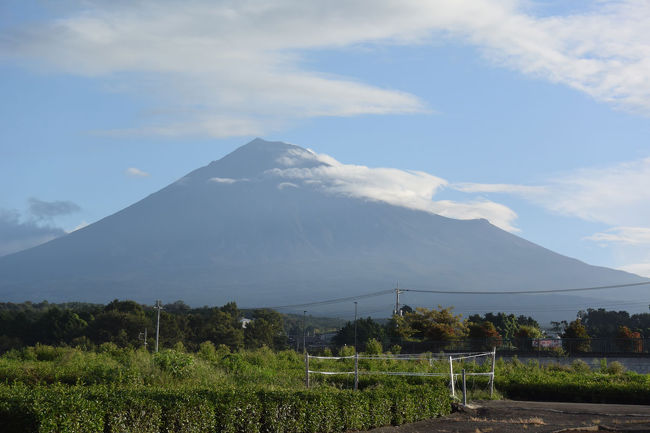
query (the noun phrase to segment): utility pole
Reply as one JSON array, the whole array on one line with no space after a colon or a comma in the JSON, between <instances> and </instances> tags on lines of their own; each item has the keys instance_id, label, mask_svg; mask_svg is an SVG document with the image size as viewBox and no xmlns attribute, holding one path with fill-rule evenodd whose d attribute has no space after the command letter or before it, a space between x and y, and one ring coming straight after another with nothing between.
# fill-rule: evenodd
<instances>
[{"instance_id":1,"label":"utility pole","mask_svg":"<svg viewBox=\"0 0 650 433\"><path fill-rule=\"evenodd\" d=\"M160 311L163 309L162 305L161 300L157 300L155 305L154 308L157 309L157 316L156 331L155 352L159 352L159 336L160 316Z\"/></svg>"},{"instance_id":2,"label":"utility pole","mask_svg":"<svg viewBox=\"0 0 650 433\"><path fill-rule=\"evenodd\" d=\"M393 313L394 315L398 315L400 316L402 315L400 307L400 303L399 296L401 292L402 294L402 290L399 289L399 283L397 283L397 287L395 289L396 298L395 309Z\"/></svg>"},{"instance_id":3,"label":"utility pole","mask_svg":"<svg viewBox=\"0 0 650 433\"><path fill-rule=\"evenodd\" d=\"M355 307L354 324L354 343L355 353L357 353L357 301L354 302Z\"/></svg>"},{"instance_id":4,"label":"utility pole","mask_svg":"<svg viewBox=\"0 0 650 433\"><path fill-rule=\"evenodd\" d=\"M306 310L304 310L303 313L303 336L303 351L306 352L306 333L305 335L306 330L305 326L306 320Z\"/></svg>"},{"instance_id":5,"label":"utility pole","mask_svg":"<svg viewBox=\"0 0 650 433\"><path fill-rule=\"evenodd\" d=\"M145 350L147 349L147 328L145 328L144 331L144 333L140 333L138 338L142 338Z\"/></svg>"},{"instance_id":6,"label":"utility pole","mask_svg":"<svg viewBox=\"0 0 650 433\"><path fill-rule=\"evenodd\" d=\"M354 390L356 391L358 388L358 362L357 339L357 301L354 302L355 307L354 330L354 339L355 359L355 363L354 384Z\"/></svg>"}]
</instances>

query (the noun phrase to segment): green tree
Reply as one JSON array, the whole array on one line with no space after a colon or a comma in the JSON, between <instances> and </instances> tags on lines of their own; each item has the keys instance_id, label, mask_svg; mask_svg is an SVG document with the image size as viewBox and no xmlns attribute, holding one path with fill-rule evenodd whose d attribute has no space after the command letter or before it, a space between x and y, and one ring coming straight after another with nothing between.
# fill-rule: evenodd
<instances>
[{"instance_id":1,"label":"green tree","mask_svg":"<svg viewBox=\"0 0 650 433\"><path fill-rule=\"evenodd\" d=\"M244 346L244 329L239 321L240 315L239 310L230 306L226 308L211 308L206 319L199 316L189 318L190 326L197 330L194 333L195 339L199 341L210 341L216 345L223 344L233 350L238 350Z\"/></svg>"},{"instance_id":2,"label":"green tree","mask_svg":"<svg viewBox=\"0 0 650 433\"><path fill-rule=\"evenodd\" d=\"M361 347L365 347L366 343L371 339L375 339L379 341L383 341L385 334L385 329L380 324L369 317L357 319L357 344ZM341 328L333 339L334 343L338 346L348 345L349 346L353 346L355 342L354 333L355 325L353 321L345 323L347 324Z\"/></svg>"},{"instance_id":3,"label":"green tree","mask_svg":"<svg viewBox=\"0 0 650 433\"><path fill-rule=\"evenodd\" d=\"M517 317L513 314L508 314L501 312L497 313L497 314L490 312L482 316L477 314L469 316L468 321L478 323L489 322L493 324L499 334L504 338L508 340L514 338L516 332L520 326L533 322L536 323L533 319L522 316Z\"/></svg>"},{"instance_id":4,"label":"green tree","mask_svg":"<svg viewBox=\"0 0 650 433\"><path fill-rule=\"evenodd\" d=\"M393 319L396 327L395 332L400 336L404 338L412 338L433 341L447 341L464 338L468 333L466 325L462 320L462 315L454 315L452 311L454 307L444 308L438 305L438 309L417 308L412 313L408 313L401 316L394 316Z\"/></svg>"},{"instance_id":5,"label":"green tree","mask_svg":"<svg viewBox=\"0 0 650 433\"><path fill-rule=\"evenodd\" d=\"M135 313L127 313L116 310L109 310L98 314L88 327L88 336L94 344L100 344L106 342L111 342L121 347L125 347L130 346L135 347L141 344L139 337L140 333L146 328L153 329L153 324L143 313L139 314Z\"/></svg>"},{"instance_id":6,"label":"green tree","mask_svg":"<svg viewBox=\"0 0 650 433\"><path fill-rule=\"evenodd\" d=\"M574 321L570 322L562 335L564 348L568 352L587 352L590 350L591 342L591 338L588 333L586 328L579 318Z\"/></svg>"},{"instance_id":7,"label":"green tree","mask_svg":"<svg viewBox=\"0 0 650 433\"><path fill-rule=\"evenodd\" d=\"M610 311L600 308L598 309L589 309L585 311L580 311L578 315L589 334L596 338L612 338L617 336L618 331L621 326L632 327L632 321L628 312L624 311Z\"/></svg>"},{"instance_id":8,"label":"green tree","mask_svg":"<svg viewBox=\"0 0 650 433\"><path fill-rule=\"evenodd\" d=\"M473 350L487 350L492 348L501 346L502 342L501 336L491 322L486 321L481 323L468 322L468 337L470 340Z\"/></svg>"},{"instance_id":9,"label":"green tree","mask_svg":"<svg viewBox=\"0 0 650 433\"><path fill-rule=\"evenodd\" d=\"M540 339L543 335L541 330L533 326L521 325L515 334L515 343L520 350L530 351L534 349L533 342L534 339Z\"/></svg>"},{"instance_id":10,"label":"green tree","mask_svg":"<svg viewBox=\"0 0 650 433\"><path fill-rule=\"evenodd\" d=\"M286 348L287 342L287 338L284 329L282 317L278 312L267 309L258 309L253 312L253 320L249 322L244 331L244 335L246 347L254 348L266 346L272 349L279 350Z\"/></svg>"}]
</instances>

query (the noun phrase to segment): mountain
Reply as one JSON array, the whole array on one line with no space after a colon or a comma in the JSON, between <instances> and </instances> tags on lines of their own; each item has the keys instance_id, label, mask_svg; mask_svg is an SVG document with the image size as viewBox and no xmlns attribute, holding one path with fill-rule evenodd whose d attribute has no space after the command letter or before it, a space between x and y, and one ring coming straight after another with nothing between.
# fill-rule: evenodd
<instances>
[{"instance_id":1,"label":"mountain","mask_svg":"<svg viewBox=\"0 0 650 433\"><path fill-rule=\"evenodd\" d=\"M594 266L555 253L498 228L483 220L458 220L358 196L340 188L334 163L298 146L256 139L221 159L196 170L152 195L98 222L37 247L0 258L0 297L6 301L38 300L103 302L115 298L127 298L143 302L183 300L194 305L219 305L234 299L242 307L294 304L355 295L393 288L398 280L401 286L422 289L461 290L506 290L570 288L641 282L641 277L620 271ZM595 305L598 299L645 299L648 288L588 292L591 299L532 296L457 296L405 293L402 300L413 306L431 306L447 302L462 306L518 306L523 314L539 306L586 302L582 308ZM385 316L391 312L392 296L360 300L364 313L378 308ZM340 312L350 306L331 306L331 312ZM328 177L315 177L313 173L327 173Z\"/></svg>"}]
</instances>

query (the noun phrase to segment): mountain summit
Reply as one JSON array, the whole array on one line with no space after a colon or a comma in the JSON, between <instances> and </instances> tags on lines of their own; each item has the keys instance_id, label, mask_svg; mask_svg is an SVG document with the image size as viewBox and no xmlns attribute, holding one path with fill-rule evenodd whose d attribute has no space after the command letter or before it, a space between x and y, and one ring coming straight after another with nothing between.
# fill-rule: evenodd
<instances>
[{"instance_id":1,"label":"mountain summit","mask_svg":"<svg viewBox=\"0 0 650 433\"><path fill-rule=\"evenodd\" d=\"M343 165L330 158L293 145L256 139L222 158L192 172L172 184L121 211L84 228L34 248L0 258L0 296L7 301L107 301L114 298L127 298L148 303L155 299L184 299L187 303L217 305L233 300L245 307L294 304L391 289L397 281L409 288L447 290L496 290L551 289L640 282L642 278L623 272L589 265L555 253L498 228L483 220L457 220L401 205L398 193L383 201L355 172L342 174ZM480 305L484 300L409 294L405 303L430 306L447 301L467 305ZM492 301L504 306L514 303L521 306L539 304L540 298L525 295L523 300L501 299ZM364 300L364 305L385 308L383 315L390 314L391 297ZM428 175L427 181L434 185L437 178ZM635 291L625 291L632 298Z\"/></svg>"}]
</instances>

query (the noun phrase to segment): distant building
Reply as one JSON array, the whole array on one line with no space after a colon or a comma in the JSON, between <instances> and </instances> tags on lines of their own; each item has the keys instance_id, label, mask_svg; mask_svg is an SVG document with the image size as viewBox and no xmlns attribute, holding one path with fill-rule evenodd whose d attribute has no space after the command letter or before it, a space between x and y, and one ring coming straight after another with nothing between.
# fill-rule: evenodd
<instances>
[{"instance_id":1,"label":"distant building","mask_svg":"<svg viewBox=\"0 0 650 433\"><path fill-rule=\"evenodd\" d=\"M241 326L243 329L247 328L248 324L252 321L251 319L243 318L240 319Z\"/></svg>"}]
</instances>

